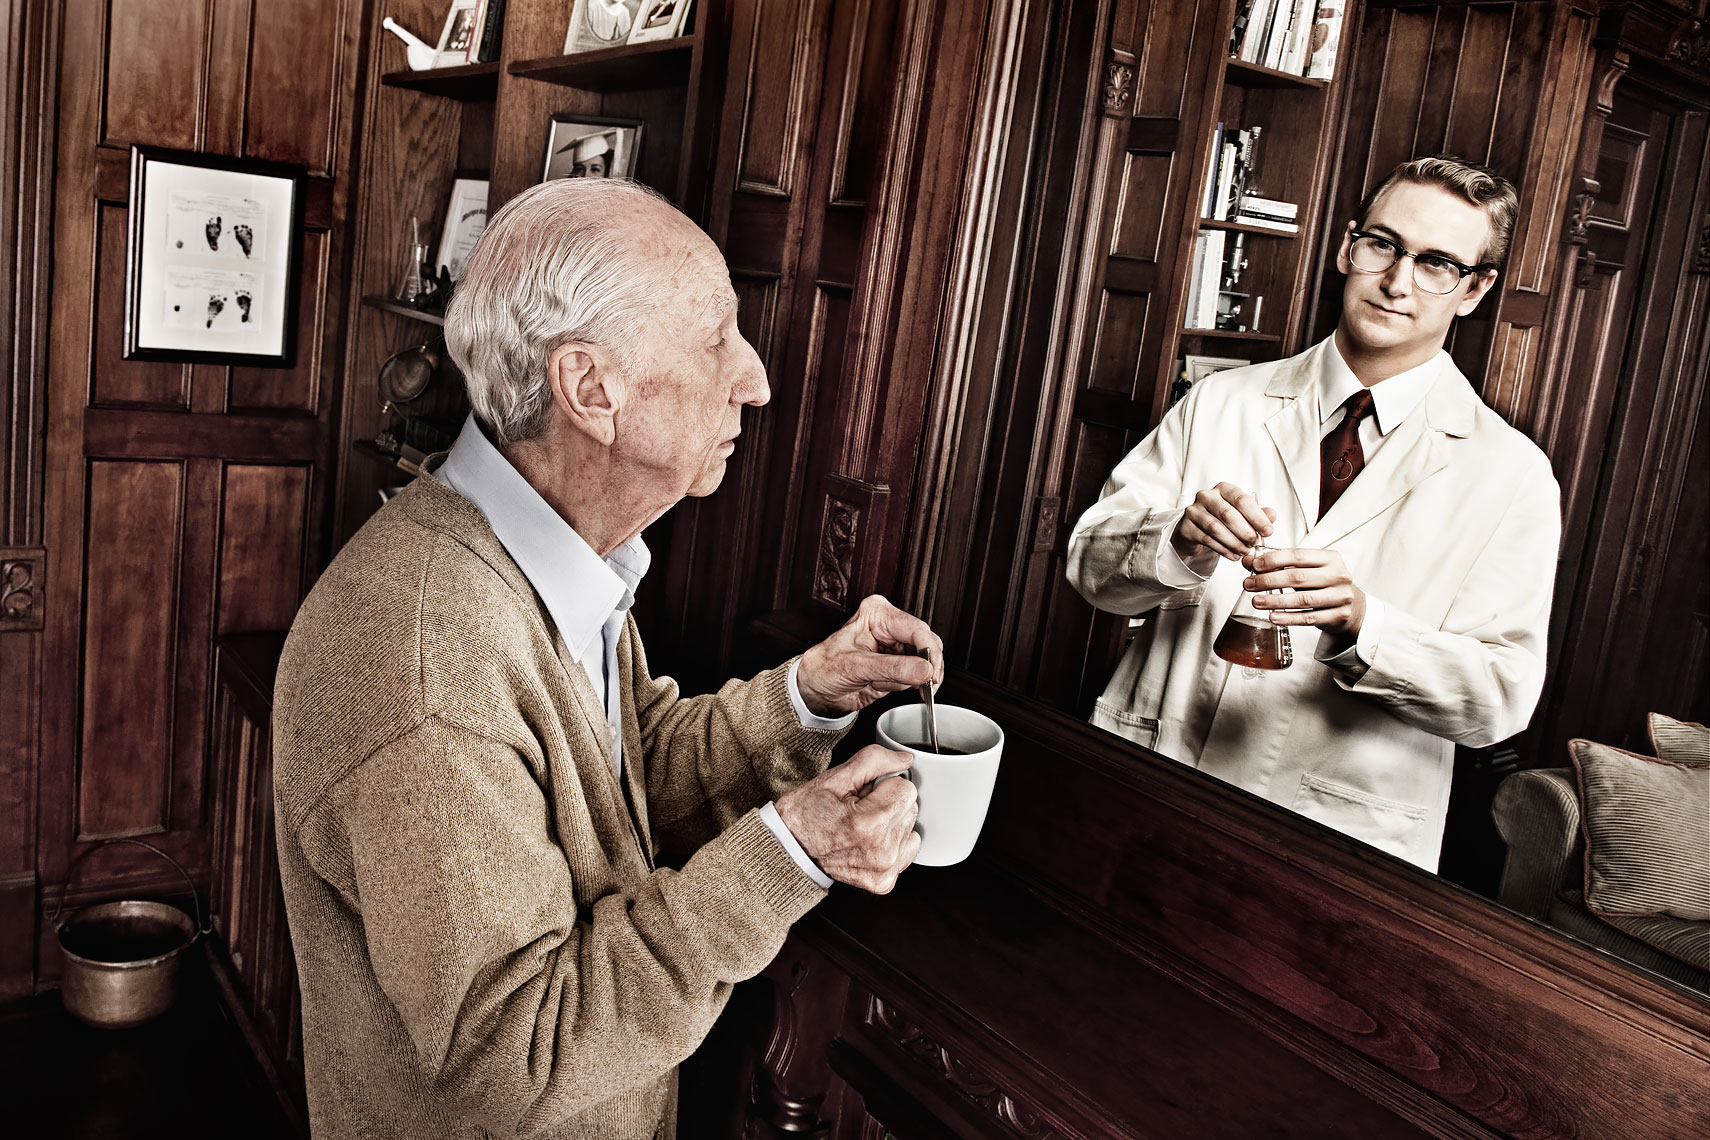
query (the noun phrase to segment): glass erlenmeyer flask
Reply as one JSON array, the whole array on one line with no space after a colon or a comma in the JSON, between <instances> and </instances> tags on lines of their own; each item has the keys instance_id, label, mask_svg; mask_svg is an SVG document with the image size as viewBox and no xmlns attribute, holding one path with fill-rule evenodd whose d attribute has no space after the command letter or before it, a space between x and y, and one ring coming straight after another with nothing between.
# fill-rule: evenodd
<instances>
[{"instance_id":1,"label":"glass erlenmeyer flask","mask_svg":"<svg viewBox=\"0 0 1710 1140\"><path fill-rule=\"evenodd\" d=\"M1213 651L1219 658L1247 668L1270 670L1286 669L1293 663L1292 647L1288 629L1274 624L1269 619L1268 613L1257 610L1252 603L1253 593L1243 590L1239 600L1214 642ZM1264 552L1266 548L1262 541L1254 546L1255 555Z\"/></svg>"}]
</instances>

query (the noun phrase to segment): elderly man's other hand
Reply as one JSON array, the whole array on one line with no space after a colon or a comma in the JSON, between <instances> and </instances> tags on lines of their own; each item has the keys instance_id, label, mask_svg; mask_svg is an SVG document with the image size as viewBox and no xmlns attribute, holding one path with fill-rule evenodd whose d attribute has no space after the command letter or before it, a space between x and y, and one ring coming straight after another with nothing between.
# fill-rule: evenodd
<instances>
[{"instance_id":1,"label":"elderly man's other hand","mask_svg":"<svg viewBox=\"0 0 1710 1140\"><path fill-rule=\"evenodd\" d=\"M777 799L775 809L802 847L830 878L878 894L888 894L902 870L913 861L920 847L920 836L913 831L918 809L915 785L907 778L881 779L908 770L913 757L872 744L844 762Z\"/></svg>"},{"instance_id":2,"label":"elderly man's other hand","mask_svg":"<svg viewBox=\"0 0 1710 1140\"><path fill-rule=\"evenodd\" d=\"M886 694L943 680L943 642L923 621L891 605L885 598L874 594L863 601L852 618L832 636L804 653L796 677L798 690L809 710L818 716L836 716L860 710ZM930 650L930 660L913 655L918 649Z\"/></svg>"}]
</instances>

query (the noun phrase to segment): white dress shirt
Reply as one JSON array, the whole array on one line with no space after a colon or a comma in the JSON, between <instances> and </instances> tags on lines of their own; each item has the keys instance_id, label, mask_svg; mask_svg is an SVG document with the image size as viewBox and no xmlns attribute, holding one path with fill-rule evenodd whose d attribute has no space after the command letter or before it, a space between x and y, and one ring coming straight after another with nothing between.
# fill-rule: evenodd
<instances>
[{"instance_id":1,"label":"white dress shirt","mask_svg":"<svg viewBox=\"0 0 1710 1140\"><path fill-rule=\"evenodd\" d=\"M1329 339L1328 351L1318 353L1313 386L1319 422L1320 440L1346 417L1345 401L1363 389L1371 391L1373 411L1359 424L1359 437L1365 460L1368 464L1390 435L1422 401L1450 359L1442 350L1424 363L1366 388L1342 358L1334 336ZM1359 658L1367 664L1374 663L1388 609L1382 600L1368 593L1366 597L1366 612L1354 649ZM1172 544L1165 544L1158 557L1159 582L1175 588L1192 588L1209 579L1209 572L1202 574L1180 556ZM1334 655L1334 642L1321 638L1314 655L1323 661Z\"/></svg>"},{"instance_id":2,"label":"white dress shirt","mask_svg":"<svg viewBox=\"0 0 1710 1140\"><path fill-rule=\"evenodd\" d=\"M621 711L616 651L624 620L635 599L635 590L652 563L650 552L638 534L603 558L533 488L484 434L473 415L468 416L450 453L426 466L429 474L468 499L485 516L496 536L539 595L572 658L583 668L604 707L615 773L621 777L622 761ZM759 814L802 870L823 888L832 882L812 861L777 813L774 802L761 807ZM815 729L843 729L853 722L855 713L839 718L821 718L808 711L797 684L798 659L789 670L788 693L801 725Z\"/></svg>"}]
</instances>

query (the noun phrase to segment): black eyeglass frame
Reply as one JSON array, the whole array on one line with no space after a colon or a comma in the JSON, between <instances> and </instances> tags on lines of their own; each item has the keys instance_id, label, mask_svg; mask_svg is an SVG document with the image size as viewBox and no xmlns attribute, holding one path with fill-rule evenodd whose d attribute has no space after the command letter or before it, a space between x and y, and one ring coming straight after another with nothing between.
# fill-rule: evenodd
<instances>
[{"instance_id":1,"label":"black eyeglass frame","mask_svg":"<svg viewBox=\"0 0 1710 1140\"><path fill-rule=\"evenodd\" d=\"M1497 267L1487 262L1469 266L1442 253L1428 252L1421 254L1408 250L1392 237L1382 233L1356 229L1350 231L1350 265L1352 265L1352 244L1363 238L1370 238L1394 247L1397 251L1389 265L1380 270L1367 270L1354 266L1359 272L1374 273L1386 272L1404 257L1413 259L1417 270L1418 257L1423 256L1434 258L1455 268L1460 274L1456 284L1440 295L1447 295L1454 292L1462 280L1473 274L1492 270Z\"/></svg>"}]
</instances>

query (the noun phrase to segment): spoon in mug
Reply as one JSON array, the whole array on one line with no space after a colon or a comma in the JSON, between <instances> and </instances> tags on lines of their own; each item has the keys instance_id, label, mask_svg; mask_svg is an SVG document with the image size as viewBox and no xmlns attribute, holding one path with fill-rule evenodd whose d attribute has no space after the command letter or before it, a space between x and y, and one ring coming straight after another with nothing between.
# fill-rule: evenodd
<instances>
[{"instance_id":1,"label":"spoon in mug","mask_svg":"<svg viewBox=\"0 0 1710 1140\"><path fill-rule=\"evenodd\" d=\"M935 709L932 683L930 680L919 688L927 711L927 720L928 738L932 751L937 754L940 750L935 714ZM923 658L931 665L932 659L931 648L921 647L916 650L917 655Z\"/></svg>"}]
</instances>

